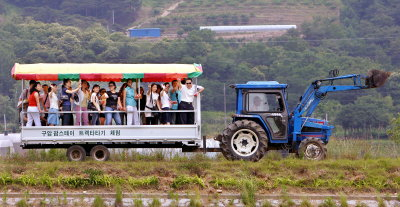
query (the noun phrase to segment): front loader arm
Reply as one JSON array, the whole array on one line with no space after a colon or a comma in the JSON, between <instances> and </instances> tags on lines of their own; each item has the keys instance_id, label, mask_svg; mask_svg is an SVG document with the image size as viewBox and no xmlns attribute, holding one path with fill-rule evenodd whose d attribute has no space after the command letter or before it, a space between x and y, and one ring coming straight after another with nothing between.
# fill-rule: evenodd
<instances>
[{"instance_id":1,"label":"front loader arm","mask_svg":"<svg viewBox=\"0 0 400 207\"><path fill-rule=\"evenodd\" d=\"M377 70L371 70L367 76L358 74L353 74L329 78L317 80L312 83L301 98L299 103L292 113L291 121L293 121L293 142L297 142L297 135L301 134L302 127L307 123L303 123L301 116L302 117L310 117L322 99L323 100L325 98L328 92L345 91L354 90L358 90L379 87L383 85L391 73ZM348 79L352 80L352 84L345 85L333 84L338 80L342 80L344 79Z\"/></svg>"},{"instance_id":2,"label":"front loader arm","mask_svg":"<svg viewBox=\"0 0 400 207\"><path fill-rule=\"evenodd\" d=\"M307 117L311 116L315 109L317 107L321 100L325 98L328 92L329 92L356 90L371 88L363 83L362 79L364 79L367 77L357 74L349 74L351 75L346 75L332 78L322 79L314 81L308 88L304 95L301 97L301 101L295 109L293 114L295 114L300 117L303 116ZM353 83L352 85L334 85L334 80L342 80L345 79L352 79ZM330 82L330 85L320 86L325 82Z\"/></svg>"}]
</instances>

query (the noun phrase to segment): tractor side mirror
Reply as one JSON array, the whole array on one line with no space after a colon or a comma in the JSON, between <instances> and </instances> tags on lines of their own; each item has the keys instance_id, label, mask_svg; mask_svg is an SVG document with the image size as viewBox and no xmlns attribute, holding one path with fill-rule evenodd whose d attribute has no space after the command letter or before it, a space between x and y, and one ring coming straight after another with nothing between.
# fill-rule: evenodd
<instances>
[{"instance_id":1,"label":"tractor side mirror","mask_svg":"<svg viewBox=\"0 0 400 207\"><path fill-rule=\"evenodd\" d=\"M329 76L330 78L337 77L338 76L340 71L337 69L333 69L335 70L330 70L329 72Z\"/></svg>"}]
</instances>

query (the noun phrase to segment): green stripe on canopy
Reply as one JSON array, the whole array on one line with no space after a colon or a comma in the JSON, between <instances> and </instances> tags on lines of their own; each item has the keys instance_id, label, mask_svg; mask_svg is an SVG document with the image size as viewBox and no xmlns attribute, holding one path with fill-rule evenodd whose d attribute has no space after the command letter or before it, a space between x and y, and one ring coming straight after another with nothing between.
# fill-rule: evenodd
<instances>
[{"instance_id":1,"label":"green stripe on canopy","mask_svg":"<svg viewBox=\"0 0 400 207\"><path fill-rule=\"evenodd\" d=\"M203 73L201 72L191 72L193 73L189 73L188 76L190 78L194 78L198 77Z\"/></svg>"},{"instance_id":2,"label":"green stripe on canopy","mask_svg":"<svg viewBox=\"0 0 400 207\"><path fill-rule=\"evenodd\" d=\"M58 80L70 79L73 80L78 80L80 79L80 75L78 74L58 74Z\"/></svg>"},{"instance_id":3,"label":"green stripe on canopy","mask_svg":"<svg viewBox=\"0 0 400 207\"><path fill-rule=\"evenodd\" d=\"M125 73L123 74L123 78L124 80L131 79L135 79L139 78L140 79L144 78L144 73Z\"/></svg>"}]
</instances>

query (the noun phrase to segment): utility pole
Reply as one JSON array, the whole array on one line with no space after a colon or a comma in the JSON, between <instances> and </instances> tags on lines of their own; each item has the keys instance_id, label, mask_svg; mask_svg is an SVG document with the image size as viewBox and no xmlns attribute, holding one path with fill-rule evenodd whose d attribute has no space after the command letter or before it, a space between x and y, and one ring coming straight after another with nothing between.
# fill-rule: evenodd
<instances>
[{"instance_id":1,"label":"utility pole","mask_svg":"<svg viewBox=\"0 0 400 207\"><path fill-rule=\"evenodd\" d=\"M224 97L224 126L227 126L227 118L226 103L226 84L224 83L223 91Z\"/></svg>"},{"instance_id":2,"label":"utility pole","mask_svg":"<svg viewBox=\"0 0 400 207\"><path fill-rule=\"evenodd\" d=\"M5 128L4 135L7 136L8 134L7 127L6 116L4 113L4 124Z\"/></svg>"},{"instance_id":3,"label":"utility pole","mask_svg":"<svg viewBox=\"0 0 400 207\"><path fill-rule=\"evenodd\" d=\"M113 26L115 23L115 14L113 9L112 11L112 18Z\"/></svg>"}]
</instances>

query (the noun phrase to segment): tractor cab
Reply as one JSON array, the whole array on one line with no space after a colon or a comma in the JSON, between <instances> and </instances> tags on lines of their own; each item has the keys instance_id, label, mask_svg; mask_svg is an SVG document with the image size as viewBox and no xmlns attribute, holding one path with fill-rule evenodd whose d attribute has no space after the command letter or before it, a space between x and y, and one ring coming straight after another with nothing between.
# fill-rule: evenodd
<instances>
[{"instance_id":1,"label":"tractor cab","mask_svg":"<svg viewBox=\"0 0 400 207\"><path fill-rule=\"evenodd\" d=\"M283 141L287 141L288 131L288 110L286 100L286 94L287 84L281 84L276 81L251 81L244 84L238 84L234 85L237 93L237 101L235 118L238 119L245 116L247 120L251 117L260 125L266 130L273 144L276 141L280 143Z\"/></svg>"}]
</instances>

